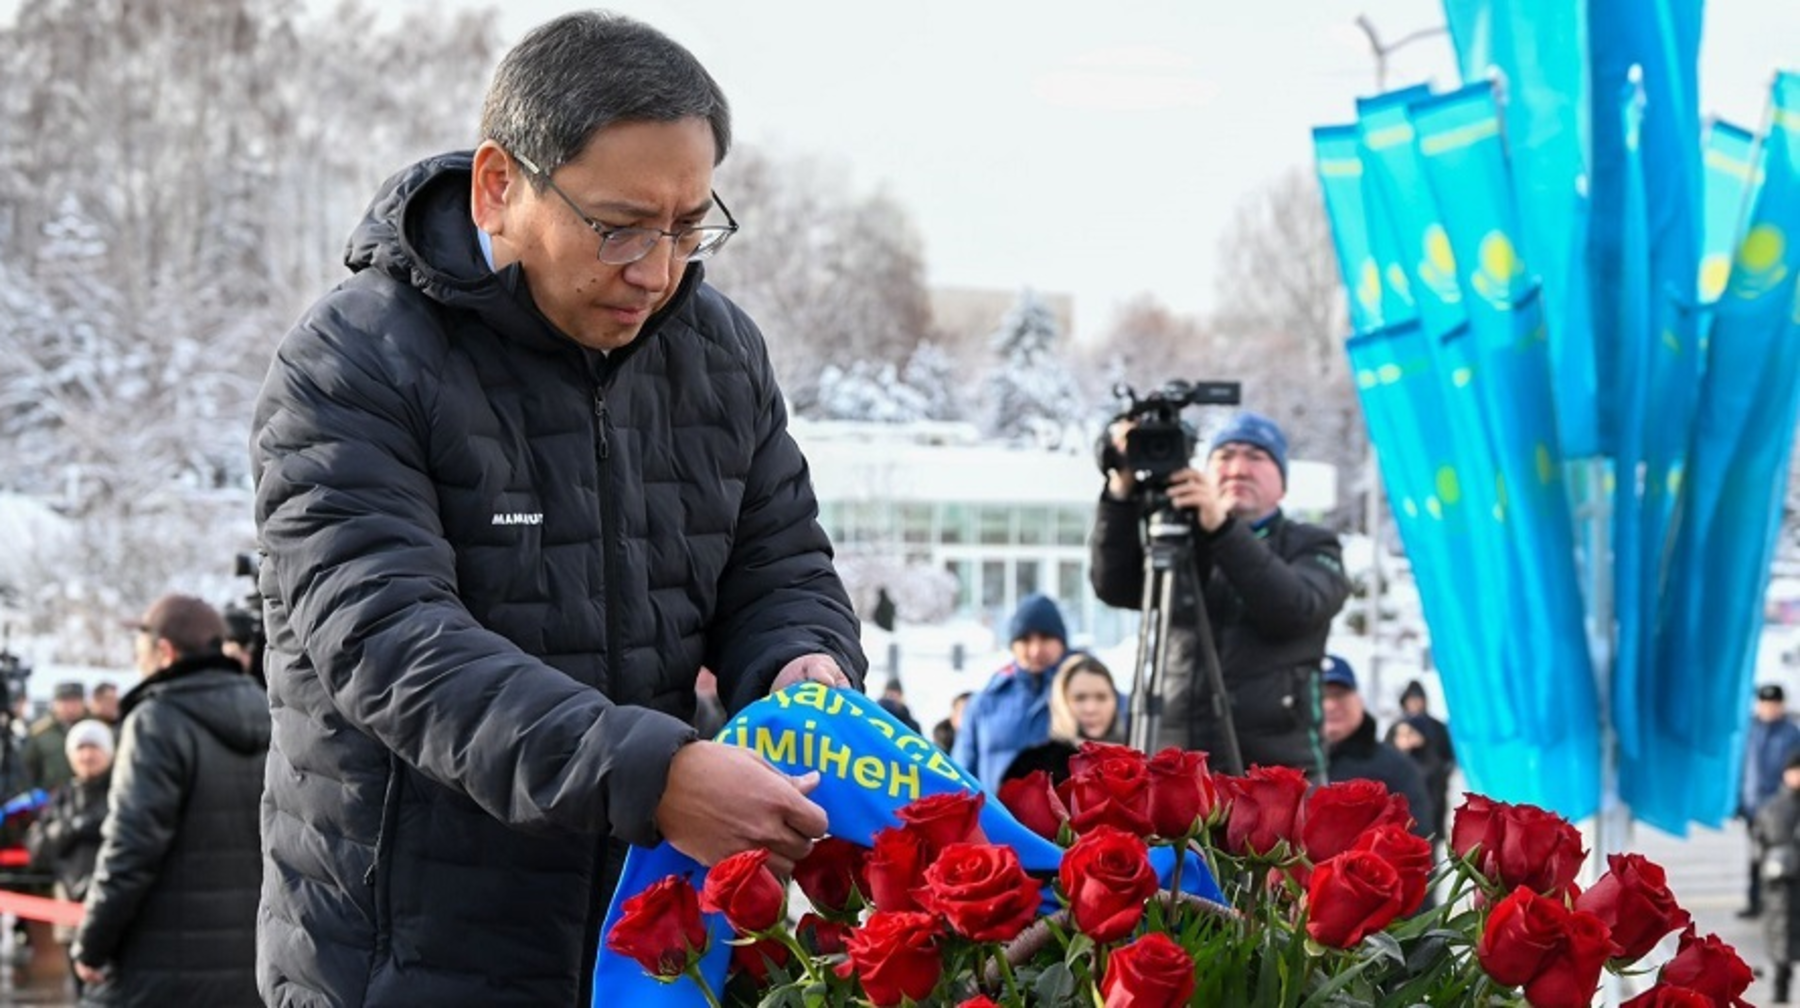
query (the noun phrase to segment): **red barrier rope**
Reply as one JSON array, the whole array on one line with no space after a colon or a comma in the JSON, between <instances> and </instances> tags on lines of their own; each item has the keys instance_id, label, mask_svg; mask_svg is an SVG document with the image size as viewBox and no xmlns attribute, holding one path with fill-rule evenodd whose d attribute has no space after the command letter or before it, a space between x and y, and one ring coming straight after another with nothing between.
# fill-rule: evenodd
<instances>
[{"instance_id":1,"label":"red barrier rope","mask_svg":"<svg viewBox=\"0 0 1800 1008\"><path fill-rule=\"evenodd\" d=\"M0 890L0 912L31 920L36 920L73 927L80 924L84 916L84 906L80 903L4 890Z\"/></svg>"}]
</instances>

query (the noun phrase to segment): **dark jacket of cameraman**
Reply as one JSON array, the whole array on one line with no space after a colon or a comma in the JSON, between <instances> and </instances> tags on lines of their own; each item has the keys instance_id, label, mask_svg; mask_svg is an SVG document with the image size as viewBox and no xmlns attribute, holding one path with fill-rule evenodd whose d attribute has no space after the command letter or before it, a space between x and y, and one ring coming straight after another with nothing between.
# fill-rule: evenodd
<instances>
[{"instance_id":1,"label":"dark jacket of cameraman","mask_svg":"<svg viewBox=\"0 0 1800 1008\"><path fill-rule=\"evenodd\" d=\"M690 266L679 288L629 346L601 356L558 332L533 305L517 263L495 273L484 260L469 213L470 155L432 157L389 180L350 241L351 278L316 304L283 342L256 409L257 500L274 732L263 818L267 873L259 939L261 988L269 1005L570 1005L586 1003L603 910L627 843L656 844L655 814L673 752L692 739L697 669L711 667L732 712L765 694L783 664L808 653L831 653L855 680L864 670L856 620L832 565L803 456L791 437L764 341L752 322Z\"/></svg>"},{"instance_id":2,"label":"dark jacket of cameraman","mask_svg":"<svg viewBox=\"0 0 1800 1008\"><path fill-rule=\"evenodd\" d=\"M1192 537L1196 568L1176 573L1173 600L1166 603L1171 623L1162 685L1163 715L1155 748L1170 746L1218 752L1221 734L1198 655L1196 571L1204 571L1206 608L1245 768L1255 765L1284 765L1302 769L1315 780L1325 780L1326 755L1320 732L1322 716L1319 676L1330 624L1350 593L1337 536L1324 528L1287 519L1279 510L1256 526L1232 516L1210 536L1195 526ZM1090 542L1092 584L1100 600L1119 608L1139 609L1143 603L1144 557L1141 534L1143 510L1137 499L1118 501L1103 493Z\"/></svg>"}]
</instances>

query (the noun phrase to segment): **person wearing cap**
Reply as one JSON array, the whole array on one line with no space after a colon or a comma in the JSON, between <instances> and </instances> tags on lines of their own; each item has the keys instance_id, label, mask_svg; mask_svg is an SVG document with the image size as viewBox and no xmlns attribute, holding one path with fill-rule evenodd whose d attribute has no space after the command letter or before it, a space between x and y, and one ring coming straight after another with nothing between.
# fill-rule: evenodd
<instances>
[{"instance_id":1,"label":"person wearing cap","mask_svg":"<svg viewBox=\"0 0 1800 1008\"><path fill-rule=\"evenodd\" d=\"M50 711L32 724L20 755L24 789L39 788L47 792L56 790L73 777L73 772L66 755L66 736L70 726L88 716L85 688L78 681L64 681L54 685Z\"/></svg>"},{"instance_id":2,"label":"person wearing cap","mask_svg":"<svg viewBox=\"0 0 1800 1008\"><path fill-rule=\"evenodd\" d=\"M598 10L563 14L529 32L499 60L483 105L475 151L434 154L386 181L349 241L349 275L321 297L281 341L254 410L252 444L269 703L277 711L264 818L269 878L258 937L261 987L269 1005L587 1005L605 910L629 847L668 845L706 865L759 848L784 872L828 832L827 813L809 797L821 777L784 774L750 748L700 738L692 724L698 670L712 669L728 715L796 683L861 690L868 662L765 340L750 315L707 281L706 263L738 228L713 180L731 145L731 110L718 84L691 51L649 25Z\"/></svg>"},{"instance_id":3,"label":"person wearing cap","mask_svg":"<svg viewBox=\"0 0 1800 1008\"><path fill-rule=\"evenodd\" d=\"M122 698L123 718L100 847L81 922L70 950L85 1005L254 1005L260 1001L255 984L255 925L263 875L259 841L259 804L272 720L264 693L221 648L227 629L218 611L200 599L172 593L151 603L136 626L135 660L143 679Z\"/></svg>"},{"instance_id":4,"label":"person wearing cap","mask_svg":"<svg viewBox=\"0 0 1800 1008\"><path fill-rule=\"evenodd\" d=\"M1331 784L1360 779L1379 781L1389 792L1403 797L1413 818L1413 833L1430 840L1438 829L1432 818L1433 807L1421 770L1411 758L1377 737L1377 724L1361 698L1353 666L1341 656L1327 654L1321 664L1323 692L1323 735L1328 748L1328 777Z\"/></svg>"},{"instance_id":5,"label":"person wearing cap","mask_svg":"<svg viewBox=\"0 0 1800 1008\"><path fill-rule=\"evenodd\" d=\"M89 699L89 709L93 718L102 722L113 728L116 736L120 719L120 696L118 684L109 681L96 684Z\"/></svg>"},{"instance_id":6,"label":"person wearing cap","mask_svg":"<svg viewBox=\"0 0 1800 1008\"><path fill-rule=\"evenodd\" d=\"M1785 759L1774 793L1755 811L1750 830L1756 869L1766 893L1762 929L1771 965L1772 1004L1789 1003L1794 962L1800 959L1800 751Z\"/></svg>"},{"instance_id":7,"label":"person wearing cap","mask_svg":"<svg viewBox=\"0 0 1800 1008\"><path fill-rule=\"evenodd\" d=\"M1171 623L1161 684L1163 711L1155 749L1169 746L1213 752L1215 768L1223 768L1221 713L1231 717L1245 768L1256 765L1289 765L1323 781L1327 763L1320 733L1319 669L1331 623L1350 593L1339 541L1329 530L1288 518L1280 507L1286 491L1288 443L1280 428L1265 416L1247 411L1236 414L1213 436L1203 468L1186 467L1170 476L1167 498L1192 521L1193 566L1176 572L1171 598L1163 602ZM1090 579L1100 600L1118 608L1139 609L1143 604L1145 503L1134 473L1117 464L1109 470L1090 539ZM1227 696L1213 697L1199 649L1198 620L1207 619ZM1122 458L1131 421L1118 421L1108 430L1116 450L1105 458Z\"/></svg>"},{"instance_id":8,"label":"person wearing cap","mask_svg":"<svg viewBox=\"0 0 1800 1008\"><path fill-rule=\"evenodd\" d=\"M56 898L78 902L85 900L101 844L114 756L114 736L112 727L94 718L75 723L67 732L64 751L73 769L73 778L55 793L30 826L24 839L32 869L51 874ZM66 945L73 939L74 929L60 924L56 930L57 939Z\"/></svg>"},{"instance_id":9,"label":"person wearing cap","mask_svg":"<svg viewBox=\"0 0 1800 1008\"><path fill-rule=\"evenodd\" d=\"M1747 824L1751 823L1758 809L1779 789L1786 760L1800 750L1800 727L1790 717L1785 705L1785 691L1779 683L1764 683L1757 688L1742 767L1737 815ZM1762 886L1754 849L1752 848L1746 890L1746 905L1738 911L1738 917L1749 918L1762 914Z\"/></svg>"},{"instance_id":10,"label":"person wearing cap","mask_svg":"<svg viewBox=\"0 0 1800 1008\"><path fill-rule=\"evenodd\" d=\"M1068 650L1066 625L1055 600L1038 592L1020 601L1008 625L1012 660L997 671L968 702L952 748L953 759L995 795L1009 766L1021 751L1050 737L1050 682Z\"/></svg>"}]
</instances>

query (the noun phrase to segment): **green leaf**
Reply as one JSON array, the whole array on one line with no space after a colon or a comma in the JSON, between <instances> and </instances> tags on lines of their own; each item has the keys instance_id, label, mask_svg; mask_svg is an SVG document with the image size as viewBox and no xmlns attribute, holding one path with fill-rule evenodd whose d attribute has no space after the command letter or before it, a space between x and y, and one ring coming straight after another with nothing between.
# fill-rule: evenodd
<instances>
[{"instance_id":1,"label":"green leaf","mask_svg":"<svg viewBox=\"0 0 1800 1008\"><path fill-rule=\"evenodd\" d=\"M1075 1008L1079 1003L1077 996L1078 987L1074 973L1066 964L1057 963L1044 970L1033 985L1034 1003L1045 1008Z\"/></svg>"}]
</instances>

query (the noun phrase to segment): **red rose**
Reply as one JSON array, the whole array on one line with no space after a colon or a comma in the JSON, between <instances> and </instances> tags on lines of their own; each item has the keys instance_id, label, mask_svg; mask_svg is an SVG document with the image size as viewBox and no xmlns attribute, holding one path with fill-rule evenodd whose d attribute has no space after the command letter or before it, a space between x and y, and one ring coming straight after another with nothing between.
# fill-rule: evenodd
<instances>
[{"instance_id":1,"label":"red rose","mask_svg":"<svg viewBox=\"0 0 1800 1008\"><path fill-rule=\"evenodd\" d=\"M1064 856L1057 876L1070 905L1071 919L1077 929L1102 945L1129 935L1143 915L1146 901L1159 889L1159 881L1149 861L1147 844L1138 836L1109 826L1100 826L1080 837Z\"/></svg>"},{"instance_id":2,"label":"red rose","mask_svg":"<svg viewBox=\"0 0 1800 1008\"><path fill-rule=\"evenodd\" d=\"M1297 813L1308 786L1305 775L1297 769L1283 766L1255 766L1242 778L1226 778L1232 795L1232 805L1226 827L1226 849L1235 854L1266 854L1282 841L1294 842L1294 827Z\"/></svg>"},{"instance_id":3,"label":"red rose","mask_svg":"<svg viewBox=\"0 0 1800 1008\"><path fill-rule=\"evenodd\" d=\"M1484 842L1498 804L1482 795L1468 793L1463 804L1456 809L1453 817L1450 840L1450 850L1459 857L1466 857L1476 845Z\"/></svg>"},{"instance_id":4,"label":"red rose","mask_svg":"<svg viewBox=\"0 0 1800 1008\"><path fill-rule=\"evenodd\" d=\"M899 809L896 814L902 822L913 827L926 841L932 851L938 851L954 843L987 841L980 829L979 818L986 796L983 791L948 792L922 797Z\"/></svg>"},{"instance_id":5,"label":"red rose","mask_svg":"<svg viewBox=\"0 0 1800 1008\"><path fill-rule=\"evenodd\" d=\"M1637 854L1608 855L1609 871L1575 899L1575 908L1595 915L1608 925L1615 948L1614 955L1627 961L1635 961L1647 953L1668 933L1686 926L1691 920L1689 913L1678 905L1667 886L1664 868Z\"/></svg>"},{"instance_id":6,"label":"red rose","mask_svg":"<svg viewBox=\"0 0 1800 1008\"><path fill-rule=\"evenodd\" d=\"M756 848L735 854L719 862L710 869L699 898L701 908L709 912L723 913L733 928L742 933L761 932L773 927L784 916L786 888L766 866L769 855L768 849Z\"/></svg>"},{"instance_id":7,"label":"red rose","mask_svg":"<svg viewBox=\"0 0 1800 1008\"><path fill-rule=\"evenodd\" d=\"M1535 806L1495 803L1472 795L1458 813L1452 832L1452 850L1463 856L1479 845L1476 869L1505 891L1523 885L1541 894L1559 894L1565 891L1578 873L1585 856L1579 832L1567 820Z\"/></svg>"},{"instance_id":8,"label":"red rose","mask_svg":"<svg viewBox=\"0 0 1800 1008\"><path fill-rule=\"evenodd\" d=\"M652 976L668 979L681 976L704 951L708 943L708 935L701 918L697 894L686 878L671 875L653 884L640 893L626 899L622 905L620 917L607 936L607 946L611 951L633 958Z\"/></svg>"},{"instance_id":9,"label":"red rose","mask_svg":"<svg viewBox=\"0 0 1800 1008\"><path fill-rule=\"evenodd\" d=\"M1624 1003L1621 1008L1715 1008L1715 1000L1708 995L1686 988L1658 985Z\"/></svg>"},{"instance_id":10,"label":"red rose","mask_svg":"<svg viewBox=\"0 0 1800 1008\"><path fill-rule=\"evenodd\" d=\"M1711 934L1702 939L1697 937L1694 926L1690 923L1682 933L1677 954L1665 963L1658 975L1659 983L1693 990L1710 997L1718 1004L1731 1004L1736 1002L1753 981L1753 973L1732 947Z\"/></svg>"},{"instance_id":11,"label":"red rose","mask_svg":"<svg viewBox=\"0 0 1800 1008\"><path fill-rule=\"evenodd\" d=\"M1007 942L1016 936L1039 914L1042 883L1025 873L1013 848L1001 845L960 843L945 847L924 874L924 901L927 909L943 916L955 931L977 942Z\"/></svg>"},{"instance_id":12,"label":"red rose","mask_svg":"<svg viewBox=\"0 0 1800 1008\"><path fill-rule=\"evenodd\" d=\"M837 837L827 837L817 842L810 853L794 866L793 878L814 908L829 913L846 913L851 907L853 892L869 893L866 869L869 852L865 847Z\"/></svg>"},{"instance_id":13,"label":"red rose","mask_svg":"<svg viewBox=\"0 0 1800 1008\"><path fill-rule=\"evenodd\" d=\"M1161 932L1152 932L1117 950L1110 956L1101 986L1105 1008L1174 1008L1188 1004L1196 985L1194 956Z\"/></svg>"},{"instance_id":14,"label":"red rose","mask_svg":"<svg viewBox=\"0 0 1800 1008\"><path fill-rule=\"evenodd\" d=\"M910 828L884 828L875 833L873 847L866 866L871 901L877 909L892 912L920 910L914 891L923 883L923 874L932 854L922 836Z\"/></svg>"},{"instance_id":15,"label":"red rose","mask_svg":"<svg viewBox=\"0 0 1800 1008\"><path fill-rule=\"evenodd\" d=\"M1509 986L1523 986L1526 999L1536 1008L1583 1008L1590 1004L1612 944L1604 924L1594 915L1568 909L1558 900L1544 897L1521 885L1494 907L1477 948L1477 959L1495 982Z\"/></svg>"},{"instance_id":16,"label":"red rose","mask_svg":"<svg viewBox=\"0 0 1800 1008\"><path fill-rule=\"evenodd\" d=\"M1349 949L1368 935L1383 929L1398 916L1402 908L1402 882L1396 869L1379 855L1363 850L1350 850L1314 866L1307 893L1308 917L1306 928L1308 935L1323 946Z\"/></svg>"},{"instance_id":17,"label":"red rose","mask_svg":"<svg viewBox=\"0 0 1800 1008\"><path fill-rule=\"evenodd\" d=\"M1404 796L1392 793L1381 782L1368 779L1356 779L1317 788L1305 798L1300 815L1301 844L1309 859L1316 864L1350 849L1365 831L1380 825L1397 824L1403 827L1410 825L1410 817Z\"/></svg>"},{"instance_id":18,"label":"red rose","mask_svg":"<svg viewBox=\"0 0 1800 1008\"><path fill-rule=\"evenodd\" d=\"M960 1003L956 1008L999 1008L996 1004L985 995L978 994Z\"/></svg>"},{"instance_id":19,"label":"red rose","mask_svg":"<svg viewBox=\"0 0 1800 1008\"><path fill-rule=\"evenodd\" d=\"M1482 967L1495 982L1509 987L1523 985L1539 972L1562 939L1562 919L1567 913L1560 904L1520 887L1493 906L1477 947L1477 957Z\"/></svg>"},{"instance_id":20,"label":"red rose","mask_svg":"<svg viewBox=\"0 0 1800 1008\"><path fill-rule=\"evenodd\" d=\"M732 967L749 975L759 985L766 985L772 967L786 966L792 958L791 950L781 941L773 938L760 938L751 943L731 946Z\"/></svg>"},{"instance_id":21,"label":"red rose","mask_svg":"<svg viewBox=\"0 0 1800 1008\"><path fill-rule=\"evenodd\" d=\"M1071 758L1068 803L1072 828L1079 834L1104 824L1143 836L1153 832L1149 812L1149 779L1146 759L1141 752L1123 746L1089 744Z\"/></svg>"},{"instance_id":22,"label":"red rose","mask_svg":"<svg viewBox=\"0 0 1800 1008\"><path fill-rule=\"evenodd\" d=\"M848 959L836 968L840 977L857 977L870 1001L882 1007L899 1004L904 997L921 1002L931 993L941 975L942 965L939 946L943 933L932 914L913 912L890 912L877 910L863 925L852 932L847 944Z\"/></svg>"},{"instance_id":23,"label":"red rose","mask_svg":"<svg viewBox=\"0 0 1800 1008\"><path fill-rule=\"evenodd\" d=\"M1156 834L1167 839L1183 837L1194 831L1198 823L1208 816L1214 806L1214 796L1205 752L1168 747L1157 753L1147 763L1150 820Z\"/></svg>"},{"instance_id":24,"label":"red rose","mask_svg":"<svg viewBox=\"0 0 1800 1008\"><path fill-rule=\"evenodd\" d=\"M1003 782L998 793L999 800L1019 822L1037 834L1053 841L1057 840L1063 823L1069 819L1068 810L1057 795L1047 771L1037 770L1024 776Z\"/></svg>"},{"instance_id":25,"label":"red rose","mask_svg":"<svg viewBox=\"0 0 1800 1008\"><path fill-rule=\"evenodd\" d=\"M801 917L795 928L795 935L818 955L829 955L844 952L853 926L824 918L816 914L808 913Z\"/></svg>"},{"instance_id":26,"label":"red rose","mask_svg":"<svg viewBox=\"0 0 1800 1008\"><path fill-rule=\"evenodd\" d=\"M1430 876L1435 864L1435 856L1431 843L1399 825L1389 824L1377 827L1363 834L1352 849L1368 851L1380 857L1396 869L1401 885L1401 916L1409 915L1417 911L1422 904L1429 886Z\"/></svg>"},{"instance_id":27,"label":"red rose","mask_svg":"<svg viewBox=\"0 0 1800 1008\"><path fill-rule=\"evenodd\" d=\"M1565 920L1564 940L1555 953L1548 957L1539 973L1523 989L1527 1000L1536 1008L1588 1008L1599 985L1602 969L1611 952L1612 942L1605 924L1592 914L1579 911L1569 911Z\"/></svg>"}]
</instances>

